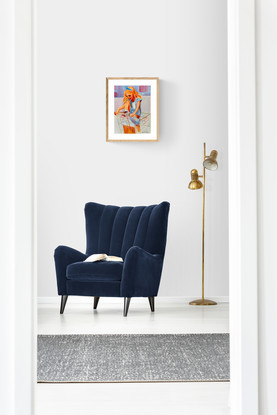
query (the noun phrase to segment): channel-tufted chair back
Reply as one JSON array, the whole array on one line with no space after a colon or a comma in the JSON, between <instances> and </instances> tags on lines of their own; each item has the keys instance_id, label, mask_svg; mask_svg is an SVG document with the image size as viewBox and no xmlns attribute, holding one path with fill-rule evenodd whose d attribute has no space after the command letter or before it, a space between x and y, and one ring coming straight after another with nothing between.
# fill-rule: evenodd
<instances>
[{"instance_id":1,"label":"channel-tufted chair back","mask_svg":"<svg viewBox=\"0 0 277 415\"><path fill-rule=\"evenodd\" d=\"M90 202L85 205L87 248L86 252L88 256L95 253L104 253L111 255L120 256L124 258L129 248L133 246L138 246L153 254L157 254L164 255L166 240L167 225L169 206L169 202L163 202L158 205L130 207L121 207L101 204Z\"/></svg>"}]
</instances>

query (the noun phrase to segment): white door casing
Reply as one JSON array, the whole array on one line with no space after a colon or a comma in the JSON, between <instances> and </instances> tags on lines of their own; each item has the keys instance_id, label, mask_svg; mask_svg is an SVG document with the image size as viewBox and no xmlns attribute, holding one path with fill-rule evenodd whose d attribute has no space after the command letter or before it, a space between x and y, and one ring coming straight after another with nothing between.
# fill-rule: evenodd
<instances>
[{"instance_id":1,"label":"white door casing","mask_svg":"<svg viewBox=\"0 0 277 415\"><path fill-rule=\"evenodd\" d=\"M4 290L1 303L4 319L3 331L5 342L1 355L2 367L1 379L4 392L2 406L6 415L31 415L35 413L35 384L36 350L35 346L36 306L36 281L35 274L36 254L35 233L36 223L35 200L35 108L34 104L35 66L34 58L35 30L35 0L2 0L1 5L1 54L3 65L1 69L1 111L4 116L1 127L1 178L5 194L1 208L2 235L1 250L3 256ZM258 415L258 364L257 341L257 264L256 161L255 98L255 0L228 0L229 136L229 182L230 310L231 350L231 411L233 415Z\"/></svg>"}]
</instances>

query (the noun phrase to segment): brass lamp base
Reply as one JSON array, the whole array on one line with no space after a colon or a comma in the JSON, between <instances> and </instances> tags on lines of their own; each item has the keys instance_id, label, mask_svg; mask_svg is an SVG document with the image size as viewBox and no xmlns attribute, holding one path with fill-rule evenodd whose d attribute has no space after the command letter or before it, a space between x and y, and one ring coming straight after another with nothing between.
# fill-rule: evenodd
<instances>
[{"instance_id":1,"label":"brass lamp base","mask_svg":"<svg viewBox=\"0 0 277 415\"><path fill-rule=\"evenodd\" d=\"M192 305L217 305L217 303L211 300L206 299L202 299L202 298L200 299L191 301L189 304Z\"/></svg>"}]
</instances>

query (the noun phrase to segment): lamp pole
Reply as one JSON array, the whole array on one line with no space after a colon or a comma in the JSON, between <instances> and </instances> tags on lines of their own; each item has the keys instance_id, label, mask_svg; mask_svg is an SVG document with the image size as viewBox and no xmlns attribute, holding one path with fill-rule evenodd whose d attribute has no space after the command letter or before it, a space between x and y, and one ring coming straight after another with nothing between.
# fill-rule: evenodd
<instances>
[{"instance_id":1,"label":"lamp pole","mask_svg":"<svg viewBox=\"0 0 277 415\"><path fill-rule=\"evenodd\" d=\"M205 265L204 267L205 259L205 183L205 178L206 168L204 164L207 158L211 158L206 156L206 143L203 143L203 175L198 177L203 177L203 202L202 223L202 298L197 300L194 300L189 303L191 305L216 305L217 303L211 300L205 299L204 292L204 283ZM214 150L214 154L216 153L215 157L216 159L217 154Z\"/></svg>"}]
</instances>

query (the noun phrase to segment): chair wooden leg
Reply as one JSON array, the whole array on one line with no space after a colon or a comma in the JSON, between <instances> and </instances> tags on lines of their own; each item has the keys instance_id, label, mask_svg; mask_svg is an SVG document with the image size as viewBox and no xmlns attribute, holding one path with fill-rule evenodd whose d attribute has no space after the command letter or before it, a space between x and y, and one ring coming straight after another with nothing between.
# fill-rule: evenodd
<instances>
[{"instance_id":1,"label":"chair wooden leg","mask_svg":"<svg viewBox=\"0 0 277 415\"><path fill-rule=\"evenodd\" d=\"M62 295L61 298L60 310L60 314L63 314L64 312L65 307L67 302L68 296L69 295Z\"/></svg>"},{"instance_id":2,"label":"chair wooden leg","mask_svg":"<svg viewBox=\"0 0 277 415\"><path fill-rule=\"evenodd\" d=\"M155 311L154 302L154 297L148 297L149 302L150 306L151 312L154 312Z\"/></svg>"},{"instance_id":3,"label":"chair wooden leg","mask_svg":"<svg viewBox=\"0 0 277 415\"><path fill-rule=\"evenodd\" d=\"M97 308L100 297L94 297L94 310L98 309Z\"/></svg>"},{"instance_id":4,"label":"chair wooden leg","mask_svg":"<svg viewBox=\"0 0 277 415\"><path fill-rule=\"evenodd\" d=\"M124 311L123 315L126 317L128 313L129 306L130 304L131 298L124 297Z\"/></svg>"}]
</instances>

